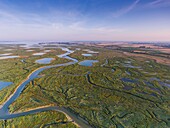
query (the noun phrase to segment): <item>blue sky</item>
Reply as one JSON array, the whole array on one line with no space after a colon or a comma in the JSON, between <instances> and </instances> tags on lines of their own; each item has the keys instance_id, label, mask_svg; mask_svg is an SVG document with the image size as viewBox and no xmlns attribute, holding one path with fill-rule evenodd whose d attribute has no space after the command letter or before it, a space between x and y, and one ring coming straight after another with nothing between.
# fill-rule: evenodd
<instances>
[{"instance_id":1,"label":"blue sky","mask_svg":"<svg viewBox=\"0 0 170 128\"><path fill-rule=\"evenodd\" d=\"M35 41L39 40L54 41L64 41L87 40L93 40L98 41L102 40L109 41L170 41L170 0L0 0L0 40L16 40L20 41L23 40Z\"/></svg>"}]
</instances>

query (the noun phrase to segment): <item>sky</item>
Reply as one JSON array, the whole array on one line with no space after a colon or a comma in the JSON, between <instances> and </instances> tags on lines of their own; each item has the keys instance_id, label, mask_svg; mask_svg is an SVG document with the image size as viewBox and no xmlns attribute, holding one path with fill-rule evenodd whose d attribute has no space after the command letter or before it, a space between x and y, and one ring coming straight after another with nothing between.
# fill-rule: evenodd
<instances>
[{"instance_id":1,"label":"sky","mask_svg":"<svg viewBox=\"0 0 170 128\"><path fill-rule=\"evenodd\" d=\"M56 41L170 41L170 0L0 0L0 41Z\"/></svg>"}]
</instances>

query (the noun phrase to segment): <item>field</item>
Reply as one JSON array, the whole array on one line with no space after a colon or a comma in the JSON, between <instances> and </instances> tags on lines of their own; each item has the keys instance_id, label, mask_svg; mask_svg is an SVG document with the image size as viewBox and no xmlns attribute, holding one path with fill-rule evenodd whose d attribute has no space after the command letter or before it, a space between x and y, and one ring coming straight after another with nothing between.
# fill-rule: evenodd
<instances>
[{"instance_id":1,"label":"field","mask_svg":"<svg viewBox=\"0 0 170 128\"><path fill-rule=\"evenodd\" d=\"M131 45L115 45L79 44L69 45L64 43L62 47L66 47L73 51L69 56L78 60L78 63L44 70L35 78L27 84L20 95L9 107L9 113L19 113L47 106L57 106L62 107L71 113L84 120L90 127L99 128L166 128L170 127L170 57L169 53L161 51L154 47L151 49L139 46L135 47ZM13 84L0 90L0 104L2 105L28 75L32 73L36 69L48 65L52 65L66 63L72 61L65 58L61 58L57 56L66 52L58 48L54 48L55 44L51 45L52 44L45 45L41 44L41 47L27 48L22 47L19 45L0 45L0 54L12 53L12 55L20 56L19 58L5 59L0 60L0 81L13 82ZM73 120L68 117L65 113L53 111L45 111L10 119L0 120L0 127L30 128L31 127L58 127L64 128L84 127L79 125ZM43 58L55 58L50 64L41 64L35 63L36 60ZM82 60L99 60L91 66L83 66L79 64ZM43 52L46 50L50 50L46 54L38 56L34 56L33 53ZM82 56L86 53L93 56Z\"/></svg>"}]
</instances>

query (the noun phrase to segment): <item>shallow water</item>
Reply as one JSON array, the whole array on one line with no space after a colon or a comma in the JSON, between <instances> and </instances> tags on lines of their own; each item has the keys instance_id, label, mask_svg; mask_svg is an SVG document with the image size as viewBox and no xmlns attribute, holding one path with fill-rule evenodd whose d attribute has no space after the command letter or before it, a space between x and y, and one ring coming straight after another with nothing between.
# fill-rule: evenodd
<instances>
[{"instance_id":1,"label":"shallow water","mask_svg":"<svg viewBox=\"0 0 170 128\"><path fill-rule=\"evenodd\" d=\"M27 52L31 52L35 50L26 50Z\"/></svg>"},{"instance_id":2,"label":"shallow water","mask_svg":"<svg viewBox=\"0 0 170 128\"><path fill-rule=\"evenodd\" d=\"M159 84L163 86L169 87L170 89L170 84L163 82L160 81Z\"/></svg>"},{"instance_id":3,"label":"shallow water","mask_svg":"<svg viewBox=\"0 0 170 128\"><path fill-rule=\"evenodd\" d=\"M90 49L85 49L82 51L85 51L92 54L99 53L99 52L88 50Z\"/></svg>"},{"instance_id":4,"label":"shallow water","mask_svg":"<svg viewBox=\"0 0 170 128\"><path fill-rule=\"evenodd\" d=\"M88 53L89 53L95 54L96 52L96 54L100 52L92 51L88 51Z\"/></svg>"},{"instance_id":5,"label":"shallow water","mask_svg":"<svg viewBox=\"0 0 170 128\"><path fill-rule=\"evenodd\" d=\"M25 59L22 59L21 61L22 63L26 63Z\"/></svg>"},{"instance_id":6,"label":"shallow water","mask_svg":"<svg viewBox=\"0 0 170 128\"><path fill-rule=\"evenodd\" d=\"M132 68L136 68L140 69L142 67L138 66L134 66L130 64L123 64L124 67Z\"/></svg>"},{"instance_id":7,"label":"shallow water","mask_svg":"<svg viewBox=\"0 0 170 128\"><path fill-rule=\"evenodd\" d=\"M130 90L134 88L131 86L124 86L123 89L128 90Z\"/></svg>"},{"instance_id":8,"label":"shallow water","mask_svg":"<svg viewBox=\"0 0 170 128\"><path fill-rule=\"evenodd\" d=\"M149 81L156 81L162 86L170 87L170 84L165 82L162 82L159 78L153 77L149 79L151 80ZM168 81L167 79L166 81Z\"/></svg>"},{"instance_id":9,"label":"shallow water","mask_svg":"<svg viewBox=\"0 0 170 128\"><path fill-rule=\"evenodd\" d=\"M155 86L150 82L146 81L145 81L145 84L151 87Z\"/></svg>"},{"instance_id":10,"label":"shallow water","mask_svg":"<svg viewBox=\"0 0 170 128\"><path fill-rule=\"evenodd\" d=\"M131 73L127 71L124 72L128 75L131 75Z\"/></svg>"},{"instance_id":11,"label":"shallow water","mask_svg":"<svg viewBox=\"0 0 170 128\"><path fill-rule=\"evenodd\" d=\"M47 53L42 53L44 52L40 53L35 53L32 55L36 56L43 55Z\"/></svg>"},{"instance_id":12,"label":"shallow water","mask_svg":"<svg viewBox=\"0 0 170 128\"><path fill-rule=\"evenodd\" d=\"M0 56L8 56L12 54L13 53L3 53L5 54L0 54Z\"/></svg>"},{"instance_id":13,"label":"shallow water","mask_svg":"<svg viewBox=\"0 0 170 128\"><path fill-rule=\"evenodd\" d=\"M2 56L1 58L0 56L0 60L4 59L17 58L21 56Z\"/></svg>"},{"instance_id":14,"label":"shallow water","mask_svg":"<svg viewBox=\"0 0 170 128\"><path fill-rule=\"evenodd\" d=\"M131 64L131 61L125 61L126 64Z\"/></svg>"},{"instance_id":15,"label":"shallow water","mask_svg":"<svg viewBox=\"0 0 170 128\"><path fill-rule=\"evenodd\" d=\"M113 73L117 70L113 68L111 70Z\"/></svg>"},{"instance_id":16,"label":"shallow water","mask_svg":"<svg viewBox=\"0 0 170 128\"><path fill-rule=\"evenodd\" d=\"M11 82L8 82L0 81L0 90L1 90L6 87L14 83Z\"/></svg>"},{"instance_id":17,"label":"shallow water","mask_svg":"<svg viewBox=\"0 0 170 128\"><path fill-rule=\"evenodd\" d=\"M160 79L155 77L150 78L151 81L157 80L155 81L160 81Z\"/></svg>"},{"instance_id":18,"label":"shallow water","mask_svg":"<svg viewBox=\"0 0 170 128\"><path fill-rule=\"evenodd\" d=\"M44 59L39 59L35 61L36 63L43 64L50 64L51 62L54 58L42 58Z\"/></svg>"},{"instance_id":19,"label":"shallow water","mask_svg":"<svg viewBox=\"0 0 170 128\"><path fill-rule=\"evenodd\" d=\"M97 60L85 60L78 63L78 64L82 66L93 66L93 63L100 62Z\"/></svg>"},{"instance_id":20,"label":"shallow water","mask_svg":"<svg viewBox=\"0 0 170 128\"><path fill-rule=\"evenodd\" d=\"M84 56L88 57L92 56L92 54L81 54Z\"/></svg>"},{"instance_id":21,"label":"shallow water","mask_svg":"<svg viewBox=\"0 0 170 128\"><path fill-rule=\"evenodd\" d=\"M124 82L128 82L133 83L137 82L137 80L133 80L128 78L122 78L120 79Z\"/></svg>"},{"instance_id":22,"label":"shallow water","mask_svg":"<svg viewBox=\"0 0 170 128\"><path fill-rule=\"evenodd\" d=\"M77 51L78 49L78 51L82 49L78 48L76 48Z\"/></svg>"},{"instance_id":23,"label":"shallow water","mask_svg":"<svg viewBox=\"0 0 170 128\"><path fill-rule=\"evenodd\" d=\"M44 50L44 52L50 52L52 50Z\"/></svg>"},{"instance_id":24,"label":"shallow water","mask_svg":"<svg viewBox=\"0 0 170 128\"><path fill-rule=\"evenodd\" d=\"M152 96L156 97L158 96L154 93L151 93L150 96Z\"/></svg>"},{"instance_id":25,"label":"shallow water","mask_svg":"<svg viewBox=\"0 0 170 128\"><path fill-rule=\"evenodd\" d=\"M12 51L14 49L6 49L3 51Z\"/></svg>"}]
</instances>

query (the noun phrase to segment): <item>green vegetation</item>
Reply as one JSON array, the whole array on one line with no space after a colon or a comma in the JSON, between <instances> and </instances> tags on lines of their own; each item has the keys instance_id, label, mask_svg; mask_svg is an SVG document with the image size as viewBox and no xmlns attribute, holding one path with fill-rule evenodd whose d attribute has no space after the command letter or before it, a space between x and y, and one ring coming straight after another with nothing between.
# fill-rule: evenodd
<instances>
[{"instance_id":1,"label":"green vegetation","mask_svg":"<svg viewBox=\"0 0 170 128\"><path fill-rule=\"evenodd\" d=\"M170 127L170 88L164 85L166 84L170 84L170 68L169 66L157 63L151 59L135 57L131 57L124 55L122 51L105 49L106 48L89 47L80 45L79 48L84 49L89 49L100 53L94 53L92 57L85 57L80 54L88 52L82 50L73 52L70 56L80 61L87 59L100 60L91 67L81 66L77 63L73 65L45 70L39 74L41 77L35 79L26 86L24 90L15 102L11 104L9 109L12 113L20 111L24 111L45 105L58 106L63 106L74 113L85 119L92 127L107 128L146 128L144 127L153 128L166 128ZM1 60L0 65L4 68L0 69L4 73L0 75L0 80L14 82L14 86L10 86L0 91L1 102L5 100L9 95L23 79L25 79L30 72L43 65L39 65L34 63L37 58L52 57L58 53L64 53L58 49L54 52L41 56L26 58L27 63L23 63L18 59ZM20 127L30 125L30 127L43 127L49 124L53 125L48 127L76 127L71 123L62 124L61 122L67 121L64 115L60 113L55 114L54 112L44 112L39 114L25 116L10 120L7 120L6 127ZM56 57L57 59L50 64L69 62L68 60L60 59ZM44 122L44 118L48 117L47 122ZM71 49L75 50L76 46L72 46ZM1 121L1 125L4 125L4 121ZM24 70L24 68L30 69L28 71ZM31 123L32 121L36 122Z\"/></svg>"},{"instance_id":2,"label":"green vegetation","mask_svg":"<svg viewBox=\"0 0 170 128\"><path fill-rule=\"evenodd\" d=\"M18 48L20 47L14 48L12 46L12 48L8 46L3 48L4 50L7 49L13 49L10 51L0 51L0 54L8 53L12 53L12 55L18 55L22 57L20 58L8 59L0 60L0 80L6 81L13 82L13 84L5 89L1 90L0 91L0 103L2 104L13 92L18 85L33 71L38 68L44 66L36 63L35 64L35 60L42 58L49 57L56 58L56 60L51 63L52 65L62 63L67 62L69 61L65 59L61 59L56 56L57 55L64 53L64 52L59 49L52 49L53 51L42 56L32 56L33 52L26 52L26 50L24 49ZM34 53L43 51L44 50L34 49L30 49L35 51L34 52ZM24 62L20 61L23 60L24 60Z\"/></svg>"},{"instance_id":3,"label":"green vegetation","mask_svg":"<svg viewBox=\"0 0 170 128\"><path fill-rule=\"evenodd\" d=\"M64 114L58 112L52 111L48 111L50 112L43 112L36 114L24 116L8 120L2 121L0 123L0 127L3 128L57 128L55 127L64 128L76 128L78 127L71 122L73 121L68 121Z\"/></svg>"}]
</instances>

